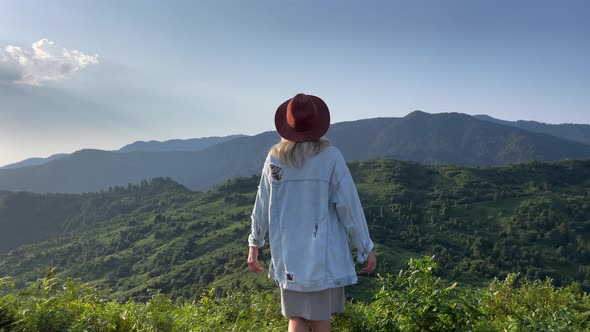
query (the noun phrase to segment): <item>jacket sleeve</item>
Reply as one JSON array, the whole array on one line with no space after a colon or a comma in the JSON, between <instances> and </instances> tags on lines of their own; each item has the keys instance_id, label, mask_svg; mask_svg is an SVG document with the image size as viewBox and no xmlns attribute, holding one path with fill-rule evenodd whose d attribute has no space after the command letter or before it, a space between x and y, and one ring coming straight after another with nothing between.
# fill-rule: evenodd
<instances>
[{"instance_id":1,"label":"jacket sleeve","mask_svg":"<svg viewBox=\"0 0 590 332\"><path fill-rule=\"evenodd\" d=\"M331 185L331 202L335 205L339 220L343 223L357 251L357 260L360 264L365 262L370 251L374 249L374 244L370 238L367 223L355 185L350 172L341 154L339 154L339 158L336 162Z\"/></svg>"},{"instance_id":2,"label":"jacket sleeve","mask_svg":"<svg viewBox=\"0 0 590 332\"><path fill-rule=\"evenodd\" d=\"M265 236L268 229L269 223L269 185L265 167L263 169L261 177L251 218L251 232L248 238L249 246L263 247L265 243Z\"/></svg>"}]
</instances>

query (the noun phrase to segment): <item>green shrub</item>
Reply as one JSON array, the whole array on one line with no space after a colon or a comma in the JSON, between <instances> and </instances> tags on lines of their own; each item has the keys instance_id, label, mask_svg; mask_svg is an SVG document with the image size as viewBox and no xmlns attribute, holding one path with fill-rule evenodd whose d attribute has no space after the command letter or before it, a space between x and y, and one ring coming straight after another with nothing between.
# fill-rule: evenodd
<instances>
[{"instance_id":1,"label":"green shrub","mask_svg":"<svg viewBox=\"0 0 590 332\"><path fill-rule=\"evenodd\" d=\"M462 314L463 309L460 301L456 300L456 283L449 286L444 286L439 278L433 277L433 271L436 267L432 257L425 257L421 259L409 261L407 270L401 270L396 277L388 274L384 277L380 277L381 289L375 296L375 300L372 304L373 312L372 319L375 323L378 331L453 331L465 324Z\"/></svg>"},{"instance_id":2,"label":"green shrub","mask_svg":"<svg viewBox=\"0 0 590 332\"><path fill-rule=\"evenodd\" d=\"M485 315L477 326L490 326L498 330L515 331L585 331L590 330L590 297L585 293L581 292L579 285L575 284L559 288L553 287L551 279L533 281L526 279L518 281L518 274L510 274L503 280L494 279L485 289L480 292L481 300L481 309Z\"/></svg>"},{"instance_id":3,"label":"green shrub","mask_svg":"<svg viewBox=\"0 0 590 332\"><path fill-rule=\"evenodd\" d=\"M14 311L14 296L10 294L5 294L6 291L14 286L14 282L9 278L0 278L0 331L7 331L10 327L14 325L16 321Z\"/></svg>"},{"instance_id":4,"label":"green shrub","mask_svg":"<svg viewBox=\"0 0 590 332\"><path fill-rule=\"evenodd\" d=\"M563 287L553 287L551 278L544 281L522 279L516 274L510 274L503 280L495 279L482 289L456 287L456 283L445 282L433 275L436 265L431 256L409 261L408 268L395 275L387 274L378 278L379 289L371 303L348 301L344 312L332 316L333 330L345 332L410 331L590 331L590 297L576 284ZM247 292L235 289L224 292L226 296L215 296L219 293L214 288L202 293L198 299L190 302L179 298L174 301L168 296L158 291L145 302L106 300L107 296L88 284L70 280L62 281L49 272L45 278L29 284L25 289L15 291L13 281L8 278L0 279L0 331L31 332L68 331L124 332L245 331L285 331L288 320L281 315L279 293Z\"/></svg>"}]
</instances>

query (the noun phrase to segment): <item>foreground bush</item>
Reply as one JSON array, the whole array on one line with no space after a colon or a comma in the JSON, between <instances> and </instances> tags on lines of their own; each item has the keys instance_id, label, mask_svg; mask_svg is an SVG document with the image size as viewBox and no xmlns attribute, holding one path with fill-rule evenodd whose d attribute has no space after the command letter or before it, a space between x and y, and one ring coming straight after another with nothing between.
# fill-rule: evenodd
<instances>
[{"instance_id":1,"label":"foreground bush","mask_svg":"<svg viewBox=\"0 0 590 332\"><path fill-rule=\"evenodd\" d=\"M456 283L444 285L440 279L433 276L433 271L436 267L432 256L417 260L410 260L407 270L401 270L397 276L387 275L379 279L382 288L375 296L375 300L369 305L354 305L345 314L345 322L339 323L342 331L347 330L345 326L354 326L350 331L590 331L590 296L582 291L577 283L559 288L553 287L551 279L531 281L526 279L519 280L519 274L509 274L504 280L494 279L484 288L459 290Z\"/></svg>"},{"instance_id":2,"label":"foreground bush","mask_svg":"<svg viewBox=\"0 0 590 332\"><path fill-rule=\"evenodd\" d=\"M270 294L256 293L250 295L240 292L234 292L225 297L213 298L213 290L202 295L198 301L174 303L169 297L159 293L154 294L147 303L137 303L133 301L122 303L113 300L109 301L100 296L98 290L88 285L69 280L62 282L53 277L48 277L30 285L26 290L15 293L1 293L13 285L9 279L0 279L0 327L0 331L40 331L44 332L61 331L235 331L283 331L287 323L285 318L280 315L280 302Z\"/></svg>"},{"instance_id":3,"label":"foreground bush","mask_svg":"<svg viewBox=\"0 0 590 332\"><path fill-rule=\"evenodd\" d=\"M590 330L590 298L576 284L559 288L553 286L550 279L542 281L519 280L518 274L512 274L503 280L493 279L486 288L459 290L455 284L448 285L432 275L436 266L431 257L410 261L407 268L396 275L379 276L380 288L372 303L348 302L345 313L333 315L333 331L585 331ZM88 285L70 280L61 281L50 273L45 278L31 284L25 290L13 290L13 281L8 278L0 279L0 331L171 331L285 331L288 322L280 313L280 300L276 294L233 292L224 297L215 297L213 290L202 295L198 301L174 301L165 295L156 292L146 304L130 301L123 303L106 299L98 290Z\"/></svg>"}]
</instances>

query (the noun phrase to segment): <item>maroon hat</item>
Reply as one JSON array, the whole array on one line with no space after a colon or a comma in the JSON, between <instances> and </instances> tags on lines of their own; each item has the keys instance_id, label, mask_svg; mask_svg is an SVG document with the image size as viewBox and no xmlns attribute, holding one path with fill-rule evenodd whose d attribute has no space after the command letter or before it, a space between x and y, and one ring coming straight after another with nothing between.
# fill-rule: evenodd
<instances>
[{"instance_id":1,"label":"maroon hat","mask_svg":"<svg viewBox=\"0 0 590 332\"><path fill-rule=\"evenodd\" d=\"M330 124L330 115L329 110L325 102L319 97L300 93L280 105L275 114L275 127L280 136L290 141L298 142L319 140L327 131Z\"/></svg>"}]
</instances>

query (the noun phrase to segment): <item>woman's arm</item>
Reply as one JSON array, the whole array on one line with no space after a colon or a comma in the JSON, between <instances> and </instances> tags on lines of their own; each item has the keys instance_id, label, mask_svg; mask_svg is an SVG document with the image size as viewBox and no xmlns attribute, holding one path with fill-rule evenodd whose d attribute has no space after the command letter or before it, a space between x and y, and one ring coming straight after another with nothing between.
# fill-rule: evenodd
<instances>
[{"instance_id":1,"label":"woman's arm","mask_svg":"<svg viewBox=\"0 0 590 332\"><path fill-rule=\"evenodd\" d=\"M265 242L265 237L269 224L268 206L269 194L269 185L267 176L264 168L263 168L261 177L251 218L251 231L248 237L249 248L248 261L249 268L254 272L260 272L264 270L263 268L259 266L258 259L258 248L264 246Z\"/></svg>"},{"instance_id":2,"label":"woman's arm","mask_svg":"<svg viewBox=\"0 0 590 332\"><path fill-rule=\"evenodd\" d=\"M259 265L258 260L258 247L256 246L250 246L249 249L248 261L248 265L251 271L256 273L264 271L264 268Z\"/></svg>"},{"instance_id":3,"label":"woman's arm","mask_svg":"<svg viewBox=\"0 0 590 332\"><path fill-rule=\"evenodd\" d=\"M249 246L262 247L265 243L265 237L269 224L268 205L269 207L269 184L264 169L263 170L258 188L258 189L254 206L251 217L251 232L248 238Z\"/></svg>"},{"instance_id":4,"label":"woman's arm","mask_svg":"<svg viewBox=\"0 0 590 332\"><path fill-rule=\"evenodd\" d=\"M331 200L335 205L339 220L343 223L357 251L357 260L360 264L365 262L374 248L374 244L370 238L367 224L358 193L350 172L341 154L338 154L338 159L336 162L331 185Z\"/></svg>"}]
</instances>

